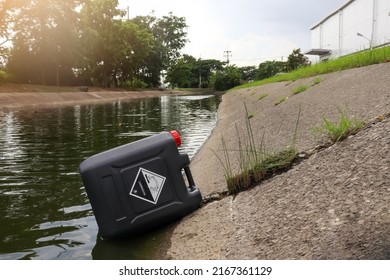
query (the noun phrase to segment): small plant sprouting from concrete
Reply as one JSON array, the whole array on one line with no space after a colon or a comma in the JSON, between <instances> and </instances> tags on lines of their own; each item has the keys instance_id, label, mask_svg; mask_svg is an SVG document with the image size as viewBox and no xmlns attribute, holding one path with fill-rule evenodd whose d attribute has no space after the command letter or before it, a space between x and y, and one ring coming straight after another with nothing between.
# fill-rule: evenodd
<instances>
[{"instance_id":1,"label":"small plant sprouting from concrete","mask_svg":"<svg viewBox=\"0 0 390 280\"><path fill-rule=\"evenodd\" d=\"M337 122L333 122L324 116L323 117L324 122L322 126L313 129L313 132L317 134L324 135L328 138L333 142L338 142L357 132L361 128L364 126L365 122L361 119L350 118L345 112L340 109L340 120Z\"/></svg>"},{"instance_id":2,"label":"small plant sprouting from concrete","mask_svg":"<svg viewBox=\"0 0 390 280\"><path fill-rule=\"evenodd\" d=\"M288 99L288 97L284 96L280 98L274 105L274 106L278 106L279 105Z\"/></svg>"},{"instance_id":3,"label":"small plant sprouting from concrete","mask_svg":"<svg viewBox=\"0 0 390 280\"><path fill-rule=\"evenodd\" d=\"M254 117L255 115L255 113L254 112L250 112L247 114L247 118L250 119Z\"/></svg>"},{"instance_id":4,"label":"small plant sprouting from concrete","mask_svg":"<svg viewBox=\"0 0 390 280\"><path fill-rule=\"evenodd\" d=\"M305 91L309 88L309 86L305 84L302 84L298 86L292 90L292 94L295 95L301 93Z\"/></svg>"},{"instance_id":5,"label":"small plant sprouting from concrete","mask_svg":"<svg viewBox=\"0 0 390 280\"><path fill-rule=\"evenodd\" d=\"M260 95L259 94L258 100L261 100L267 97L268 95L269 94L264 93Z\"/></svg>"},{"instance_id":6,"label":"small plant sprouting from concrete","mask_svg":"<svg viewBox=\"0 0 390 280\"><path fill-rule=\"evenodd\" d=\"M324 80L320 77L316 77L312 82L312 86L314 86L322 82Z\"/></svg>"}]
</instances>

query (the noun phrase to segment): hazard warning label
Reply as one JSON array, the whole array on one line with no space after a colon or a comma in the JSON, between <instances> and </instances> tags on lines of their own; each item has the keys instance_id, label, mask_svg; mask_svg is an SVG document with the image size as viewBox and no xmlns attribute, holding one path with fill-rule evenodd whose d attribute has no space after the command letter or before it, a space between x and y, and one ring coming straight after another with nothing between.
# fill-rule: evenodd
<instances>
[{"instance_id":1,"label":"hazard warning label","mask_svg":"<svg viewBox=\"0 0 390 280\"><path fill-rule=\"evenodd\" d=\"M166 178L162 176L150 171L143 168L140 168L138 172L129 194L130 195L151 203L156 204L164 185Z\"/></svg>"}]
</instances>

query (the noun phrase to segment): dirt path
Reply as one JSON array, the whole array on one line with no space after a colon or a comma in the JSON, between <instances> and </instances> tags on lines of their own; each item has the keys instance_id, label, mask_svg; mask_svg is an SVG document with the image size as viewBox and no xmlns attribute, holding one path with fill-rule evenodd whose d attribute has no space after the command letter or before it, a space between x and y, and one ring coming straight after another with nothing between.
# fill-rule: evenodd
<instances>
[{"instance_id":1,"label":"dirt path","mask_svg":"<svg viewBox=\"0 0 390 280\"><path fill-rule=\"evenodd\" d=\"M221 135L226 141L229 150L237 149L238 143L235 122L239 129L243 129L245 113L244 102L253 116L250 120L255 136L260 140L263 134L267 149L279 149L291 144L299 109L301 113L296 146L300 152L309 151L312 155L285 173L272 178L251 190L210 203L182 220L172 232L171 243L164 257L170 259L390 259L390 251L390 62L321 76L321 83L313 85L314 77L289 83L278 83L226 93L218 113L219 121L211 136L190 165L196 182L204 196L225 191L224 172L222 165L212 151L223 157L221 145ZM347 110L349 116L363 119L369 124L357 134L317 153L312 151L322 142L312 134L312 128L322 125L324 116L334 121L340 119L340 108ZM291 91L300 84L310 85L309 90L293 96ZM289 97L285 102L275 106L281 97ZM268 95L260 101L260 95ZM233 168L238 169L237 162Z\"/></svg>"}]
</instances>

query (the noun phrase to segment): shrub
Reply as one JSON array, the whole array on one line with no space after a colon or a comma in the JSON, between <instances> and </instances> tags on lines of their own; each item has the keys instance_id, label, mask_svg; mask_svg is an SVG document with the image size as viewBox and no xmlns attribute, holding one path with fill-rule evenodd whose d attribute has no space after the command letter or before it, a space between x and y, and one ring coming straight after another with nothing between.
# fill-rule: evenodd
<instances>
[{"instance_id":1,"label":"shrub","mask_svg":"<svg viewBox=\"0 0 390 280\"><path fill-rule=\"evenodd\" d=\"M142 89L147 87L147 84L141 80L136 78L135 79L127 81L122 85L122 87L128 89L132 90L137 89Z\"/></svg>"}]
</instances>

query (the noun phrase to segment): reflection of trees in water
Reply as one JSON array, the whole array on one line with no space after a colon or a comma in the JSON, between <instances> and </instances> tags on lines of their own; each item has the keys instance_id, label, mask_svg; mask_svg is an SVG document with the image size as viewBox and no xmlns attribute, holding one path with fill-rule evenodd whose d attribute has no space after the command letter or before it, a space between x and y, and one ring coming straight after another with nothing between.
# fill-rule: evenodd
<instances>
[{"instance_id":1,"label":"reflection of trees in water","mask_svg":"<svg viewBox=\"0 0 390 280\"><path fill-rule=\"evenodd\" d=\"M166 130L175 129L179 130L183 143L181 150L189 154L194 154L214 126L219 98L213 96L207 97L180 97L170 96L162 98L154 98L127 102L119 101L105 104L83 105L27 111L0 112L0 218L0 238L3 242L0 254L18 254L22 256L56 258L74 257L81 258L80 254L87 255L85 251L95 245L97 230L96 223L78 172L78 167L82 160L92 155ZM123 247L123 257L134 248ZM152 191L158 192L158 183L152 187ZM106 253L107 246L103 246L102 256Z\"/></svg>"}]
</instances>

